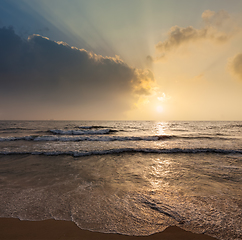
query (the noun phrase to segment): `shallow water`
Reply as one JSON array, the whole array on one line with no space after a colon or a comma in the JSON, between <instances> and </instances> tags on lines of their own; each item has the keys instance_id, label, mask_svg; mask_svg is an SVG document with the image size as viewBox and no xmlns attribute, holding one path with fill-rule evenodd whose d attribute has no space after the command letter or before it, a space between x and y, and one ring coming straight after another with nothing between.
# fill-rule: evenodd
<instances>
[{"instance_id":1,"label":"shallow water","mask_svg":"<svg viewBox=\"0 0 242 240\"><path fill-rule=\"evenodd\" d=\"M167 226L176 225L184 229L199 233L204 233L222 239L241 239L242 217L242 122L87 122L7 122L1 121L0 126L0 216L34 220L53 218L74 221L80 228L104 232L117 232L122 234L145 235L164 230Z\"/></svg>"}]
</instances>

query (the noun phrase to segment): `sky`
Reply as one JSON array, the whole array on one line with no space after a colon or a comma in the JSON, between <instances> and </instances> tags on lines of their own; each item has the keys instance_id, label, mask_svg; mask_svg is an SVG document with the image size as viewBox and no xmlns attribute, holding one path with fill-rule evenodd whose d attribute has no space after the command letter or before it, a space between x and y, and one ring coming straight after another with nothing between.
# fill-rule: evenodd
<instances>
[{"instance_id":1,"label":"sky","mask_svg":"<svg viewBox=\"0 0 242 240\"><path fill-rule=\"evenodd\" d=\"M153 120L162 121L185 120L206 121L229 120L242 121L242 0L236 0L113 0L0 0L0 120Z\"/></svg>"}]
</instances>

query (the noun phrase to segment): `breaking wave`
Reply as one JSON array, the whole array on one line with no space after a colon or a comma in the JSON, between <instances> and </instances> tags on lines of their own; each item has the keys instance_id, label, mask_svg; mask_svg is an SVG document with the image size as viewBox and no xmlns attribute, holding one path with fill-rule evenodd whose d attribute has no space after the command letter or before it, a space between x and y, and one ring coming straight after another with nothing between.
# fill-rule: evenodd
<instances>
[{"instance_id":1,"label":"breaking wave","mask_svg":"<svg viewBox=\"0 0 242 240\"><path fill-rule=\"evenodd\" d=\"M57 129L53 130L49 130L47 131L53 134L60 135L93 135L108 134L118 132L117 130L108 129L94 130L86 131L88 130L64 130ZM89 129L88 127L87 129Z\"/></svg>"},{"instance_id":2,"label":"breaking wave","mask_svg":"<svg viewBox=\"0 0 242 240\"><path fill-rule=\"evenodd\" d=\"M91 136L93 137L87 136L53 136L47 135L45 136L34 136L14 137L5 137L0 138L0 142L9 141L21 141L19 140L26 141L61 141L65 142L72 141L119 141L156 141L168 138L171 138L168 136L151 136L141 137L129 136L131 137L125 136Z\"/></svg>"},{"instance_id":3,"label":"breaking wave","mask_svg":"<svg viewBox=\"0 0 242 240\"><path fill-rule=\"evenodd\" d=\"M75 157L87 156L94 155L105 155L109 154L128 153L144 153L165 154L198 154L202 153L223 154L242 154L242 150L226 149L204 148L193 148L189 149L175 148L168 149L138 148L118 148L116 149L99 150L93 151L54 151L50 152L46 151L32 151L14 152L2 151L1 150L0 155L21 155L25 154L36 155L45 155L50 156L65 155L69 155Z\"/></svg>"},{"instance_id":4,"label":"breaking wave","mask_svg":"<svg viewBox=\"0 0 242 240\"><path fill-rule=\"evenodd\" d=\"M177 139L185 139L189 140L198 139L207 139L216 140L214 139L223 140L231 140L232 138L219 137L199 136L201 137L189 136L164 135L142 136L114 136L116 135L110 136L102 136L108 134L115 130L106 129L103 131L76 131L70 130L66 131L60 130L49 130L56 135L45 135L41 136L37 135L33 135L20 137L2 137L0 138L0 142L11 141L57 141L66 142L71 141L69 142L77 141L75 142L82 141L156 141L167 140L176 138ZM79 135L98 135L96 136L77 136ZM64 136L61 135L66 135Z\"/></svg>"},{"instance_id":5,"label":"breaking wave","mask_svg":"<svg viewBox=\"0 0 242 240\"><path fill-rule=\"evenodd\" d=\"M69 142L77 141L75 142L82 141L157 141L173 139L180 139L193 140L197 139L212 140L232 140L233 138L218 137L202 136L187 136L165 135L142 136L117 136L119 135L105 136L117 130L105 129L104 130L94 131L81 131L67 130L68 131L61 130L50 130L48 131L55 135L34 135L18 137L0 137L0 142L11 141L57 141L66 142L71 141ZM81 135L88 135L86 136L79 136ZM87 136L91 134L93 136Z\"/></svg>"}]
</instances>

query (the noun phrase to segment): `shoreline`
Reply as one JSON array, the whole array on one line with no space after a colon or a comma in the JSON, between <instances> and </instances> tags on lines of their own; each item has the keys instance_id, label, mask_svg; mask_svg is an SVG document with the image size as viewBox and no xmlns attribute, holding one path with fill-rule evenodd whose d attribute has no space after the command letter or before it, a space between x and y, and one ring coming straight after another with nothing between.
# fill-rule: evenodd
<instances>
[{"instance_id":1,"label":"shoreline","mask_svg":"<svg viewBox=\"0 0 242 240\"><path fill-rule=\"evenodd\" d=\"M186 231L178 227L174 226L169 227L162 232L153 234L148 236L131 236L112 233L106 233L94 232L87 230L83 230L78 227L75 223L70 221L56 220L53 219L40 221L34 221L20 220L16 218L0 218L0 239L3 240L16 240L14 239L23 240L75 240L79 239L84 240L92 240L94 239L105 240L168 240L215 240L217 239L203 234L198 234Z\"/></svg>"}]
</instances>

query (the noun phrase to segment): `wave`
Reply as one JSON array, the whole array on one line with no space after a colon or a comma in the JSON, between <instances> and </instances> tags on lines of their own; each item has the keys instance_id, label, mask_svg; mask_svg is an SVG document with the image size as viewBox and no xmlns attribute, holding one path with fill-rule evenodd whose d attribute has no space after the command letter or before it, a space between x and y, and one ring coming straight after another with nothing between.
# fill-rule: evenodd
<instances>
[{"instance_id":1,"label":"wave","mask_svg":"<svg viewBox=\"0 0 242 240\"><path fill-rule=\"evenodd\" d=\"M177 138L186 139L198 139L203 140L201 139L207 140L205 139L210 140L208 139L215 140L231 140L236 138L232 137L234 138L230 137L231 138L227 137L223 137L226 135L222 134L218 133L220 134L215 134L214 136L210 135L212 136L176 136Z\"/></svg>"},{"instance_id":2,"label":"wave","mask_svg":"<svg viewBox=\"0 0 242 240\"><path fill-rule=\"evenodd\" d=\"M24 130L22 131L35 130L33 129L21 127L11 127L7 128L0 128L0 131L11 131L22 130L20 131Z\"/></svg>"},{"instance_id":3,"label":"wave","mask_svg":"<svg viewBox=\"0 0 242 240\"><path fill-rule=\"evenodd\" d=\"M66 136L68 137L60 136L47 135L45 136L34 136L14 137L4 137L0 138L0 142L9 141L57 141L61 141L65 142L72 141L118 141L155 141L172 138L172 136L165 136L167 135L161 136L147 136L143 137L127 136L94 136L90 137L88 136L82 137Z\"/></svg>"},{"instance_id":4,"label":"wave","mask_svg":"<svg viewBox=\"0 0 242 240\"><path fill-rule=\"evenodd\" d=\"M164 149L140 148L121 148L119 149L112 149L104 150L77 152L79 151L66 151L68 152L56 151L49 152L41 151L36 151L30 152L26 151L20 152L12 152L4 151L0 152L0 155L41 155L52 156L65 155L69 155L74 157L78 157L94 155L106 155L110 154L131 153L143 153L164 154L198 154L202 153L221 154L242 154L242 150L226 149L204 148L184 149L180 148Z\"/></svg>"},{"instance_id":5,"label":"wave","mask_svg":"<svg viewBox=\"0 0 242 240\"><path fill-rule=\"evenodd\" d=\"M242 124L234 124L230 125L230 127L235 128L242 128Z\"/></svg>"},{"instance_id":6,"label":"wave","mask_svg":"<svg viewBox=\"0 0 242 240\"><path fill-rule=\"evenodd\" d=\"M230 124L220 125L214 125L206 127L206 129L227 129L225 130L232 128L242 128L242 123L228 123Z\"/></svg>"},{"instance_id":7,"label":"wave","mask_svg":"<svg viewBox=\"0 0 242 240\"><path fill-rule=\"evenodd\" d=\"M118 130L109 129L95 130L89 130L91 131L83 130L85 131L77 130L65 130L56 129L52 130L49 130L47 131L53 134L60 135L93 135L108 134L118 132Z\"/></svg>"},{"instance_id":8,"label":"wave","mask_svg":"<svg viewBox=\"0 0 242 240\"><path fill-rule=\"evenodd\" d=\"M159 141L173 139L185 139L189 140L198 139L225 140L230 140L234 138L214 137L202 136L198 137L194 136L187 136L165 135L143 136L89 136L56 136L57 134L55 135L46 135L40 136L36 135L19 137L2 137L0 138L0 142L11 141L54 141L69 142L77 141L75 142L82 141L134 141ZM92 134L88 133L91 135L95 135L96 134ZM67 134L62 134L65 135L69 135ZM79 135L77 134L72 134L75 135ZM81 135L85 135L83 134L78 134Z\"/></svg>"},{"instance_id":9,"label":"wave","mask_svg":"<svg viewBox=\"0 0 242 240\"><path fill-rule=\"evenodd\" d=\"M0 138L0 142L11 141L20 141L18 140L31 141L33 140L37 137L33 136L25 136L23 137L2 137Z\"/></svg>"},{"instance_id":10,"label":"wave","mask_svg":"<svg viewBox=\"0 0 242 240\"><path fill-rule=\"evenodd\" d=\"M77 128L84 129L95 129L106 128L108 127L103 126L99 125L101 126L97 125L93 125L91 126L77 126Z\"/></svg>"}]
</instances>

